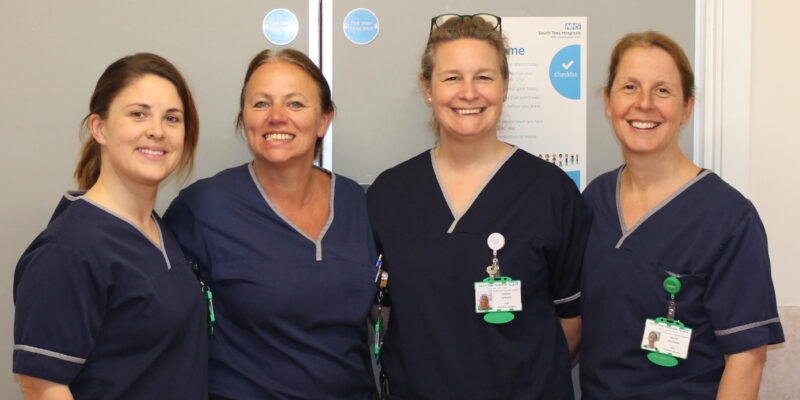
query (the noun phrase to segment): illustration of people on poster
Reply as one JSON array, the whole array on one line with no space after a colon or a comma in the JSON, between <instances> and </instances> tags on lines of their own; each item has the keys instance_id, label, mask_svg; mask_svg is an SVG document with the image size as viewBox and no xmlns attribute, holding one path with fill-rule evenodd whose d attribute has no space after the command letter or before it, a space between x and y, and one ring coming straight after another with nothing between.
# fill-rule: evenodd
<instances>
[{"instance_id":1,"label":"illustration of people on poster","mask_svg":"<svg viewBox=\"0 0 800 400\"><path fill-rule=\"evenodd\" d=\"M509 90L498 132L498 137L560 167L574 180L579 189L583 190L586 184L586 43L586 17L502 17L502 28L509 41L509 61L510 75Z\"/></svg>"}]
</instances>

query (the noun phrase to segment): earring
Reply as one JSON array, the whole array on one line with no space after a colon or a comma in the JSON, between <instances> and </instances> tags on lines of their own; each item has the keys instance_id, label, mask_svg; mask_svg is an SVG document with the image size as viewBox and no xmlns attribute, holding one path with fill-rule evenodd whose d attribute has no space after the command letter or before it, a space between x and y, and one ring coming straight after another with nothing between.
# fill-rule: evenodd
<instances>
[{"instance_id":1,"label":"earring","mask_svg":"<svg viewBox=\"0 0 800 400\"><path fill-rule=\"evenodd\" d=\"M427 103L431 103L432 102L432 98L430 97L429 97L426 99Z\"/></svg>"}]
</instances>

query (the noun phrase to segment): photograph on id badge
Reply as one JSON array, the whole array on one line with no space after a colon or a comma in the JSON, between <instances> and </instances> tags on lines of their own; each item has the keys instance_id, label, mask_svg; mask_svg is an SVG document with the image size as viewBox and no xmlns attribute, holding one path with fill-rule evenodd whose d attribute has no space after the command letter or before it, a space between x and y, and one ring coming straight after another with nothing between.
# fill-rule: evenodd
<instances>
[{"instance_id":1,"label":"photograph on id badge","mask_svg":"<svg viewBox=\"0 0 800 400\"><path fill-rule=\"evenodd\" d=\"M688 350L691 339L692 329L686 327L679 323L671 323L666 321L659 321L647 318L640 347L644 350L671 355L678 358L685 359L688 357Z\"/></svg>"}]
</instances>

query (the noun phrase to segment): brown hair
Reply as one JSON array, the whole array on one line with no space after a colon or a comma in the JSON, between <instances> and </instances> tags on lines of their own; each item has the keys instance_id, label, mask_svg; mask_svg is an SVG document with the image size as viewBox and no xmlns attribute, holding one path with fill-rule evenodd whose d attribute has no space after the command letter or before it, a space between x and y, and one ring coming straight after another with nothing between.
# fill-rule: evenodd
<instances>
[{"instance_id":1,"label":"brown hair","mask_svg":"<svg viewBox=\"0 0 800 400\"><path fill-rule=\"evenodd\" d=\"M240 108L237 118L236 126L239 131L243 129L242 122L244 107L246 87L253 74L261 65L281 61L297 66L310 75L317 87L320 99L321 110L323 114L332 112L336 109L332 100L330 87L320 68L303 53L295 49L287 48L277 51L267 49L260 52L250 61L243 83L240 96ZM322 145L322 138L317 138L315 145L315 158L319 155Z\"/></svg>"},{"instance_id":2,"label":"brown hair","mask_svg":"<svg viewBox=\"0 0 800 400\"><path fill-rule=\"evenodd\" d=\"M174 85L183 104L184 112L184 124L185 132L183 153L178 167L179 173L185 177L189 174L192 168L199 134L199 119L192 95L185 80L175 66L165 59L157 55L149 53L140 53L124 57L109 65L98 80L89 104L89 114L82 120L82 129L89 132L88 122L90 115L97 114L103 119L107 118L110 105L119 93L136 79L148 74L159 76L169 81ZM101 158L100 146L90 133L83 144L80 154L80 158L74 173L80 189L88 189L95 184L100 174Z\"/></svg>"},{"instance_id":3,"label":"brown hair","mask_svg":"<svg viewBox=\"0 0 800 400\"><path fill-rule=\"evenodd\" d=\"M638 33L630 33L620 39L616 44L611 54L611 58L608 70L608 78L605 90L609 94L617 74L620 61L625 53L632 48L637 47L651 48L655 47L663 49L672 57L680 73L684 104L686 104L694 95L694 74L690 63L684 51L677 43L667 36L661 33L653 31Z\"/></svg>"},{"instance_id":4,"label":"brown hair","mask_svg":"<svg viewBox=\"0 0 800 400\"><path fill-rule=\"evenodd\" d=\"M448 20L440 26L435 27L431 32L425 49L421 58L421 67L420 76L424 86L430 87L434 67L436 46L441 43L462 39L472 39L485 41L496 49L501 75L506 82L509 78L509 69L507 55L507 45L505 37L487 22L480 18L461 17ZM434 115L431 120L431 126L438 137L439 131L439 124Z\"/></svg>"}]
</instances>

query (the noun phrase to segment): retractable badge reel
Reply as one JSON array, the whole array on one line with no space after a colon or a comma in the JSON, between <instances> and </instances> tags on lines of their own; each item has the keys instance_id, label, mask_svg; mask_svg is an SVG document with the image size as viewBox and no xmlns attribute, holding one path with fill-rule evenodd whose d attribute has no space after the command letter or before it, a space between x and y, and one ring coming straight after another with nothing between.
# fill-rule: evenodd
<instances>
[{"instance_id":1,"label":"retractable badge reel","mask_svg":"<svg viewBox=\"0 0 800 400\"><path fill-rule=\"evenodd\" d=\"M685 360L688 356L688 350L691 339L692 329L675 319L676 311L675 295L681 290L681 282L677 277L671 276L664 280L663 285L666 292L670 294L670 300L666 316L653 319L646 319L641 348L648 351L648 360L657 365L665 367L672 367L678 364L678 358Z\"/></svg>"},{"instance_id":2,"label":"retractable badge reel","mask_svg":"<svg viewBox=\"0 0 800 400\"><path fill-rule=\"evenodd\" d=\"M373 307L373 312L375 313L374 334L374 345L373 350L376 361L380 359L380 352L383 345L383 334L385 333L386 327L384 316L384 305L383 307L384 292L388 285L388 281L389 275L387 271L383 270L382 265L382 253L376 263L377 272L375 281L378 286L378 291L376 295L376 303Z\"/></svg>"},{"instance_id":3,"label":"retractable badge reel","mask_svg":"<svg viewBox=\"0 0 800 400\"><path fill-rule=\"evenodd\" d=\"M487 245L492 251L492 264L485 268L489 276L481 281L474 283L475 295L475 313L484 314L483 318L487 323L500 324L511 322L516 316L512 312L522 311L521 294L521 280L512 280L509 276L501 276L498 253L505 245L505 239L503 235L495 232L488 236Z\"/></svg>"},{"instance_id":4,"label":"retractable badge reel","mask_svg":"<svg viewBox=\"0 0 800 400\"><path fill-rule=\"evenodd\" d=\"M191 268L198 278L204 298L206 299L208 310L207 328L209 340L213 336L214 332L214 328L216 320L214 312L213 301L213 297L212 292L209 286L200 278L199 271L199 267L197 262L192 262Z\"/></svg>"}]
</instances>

